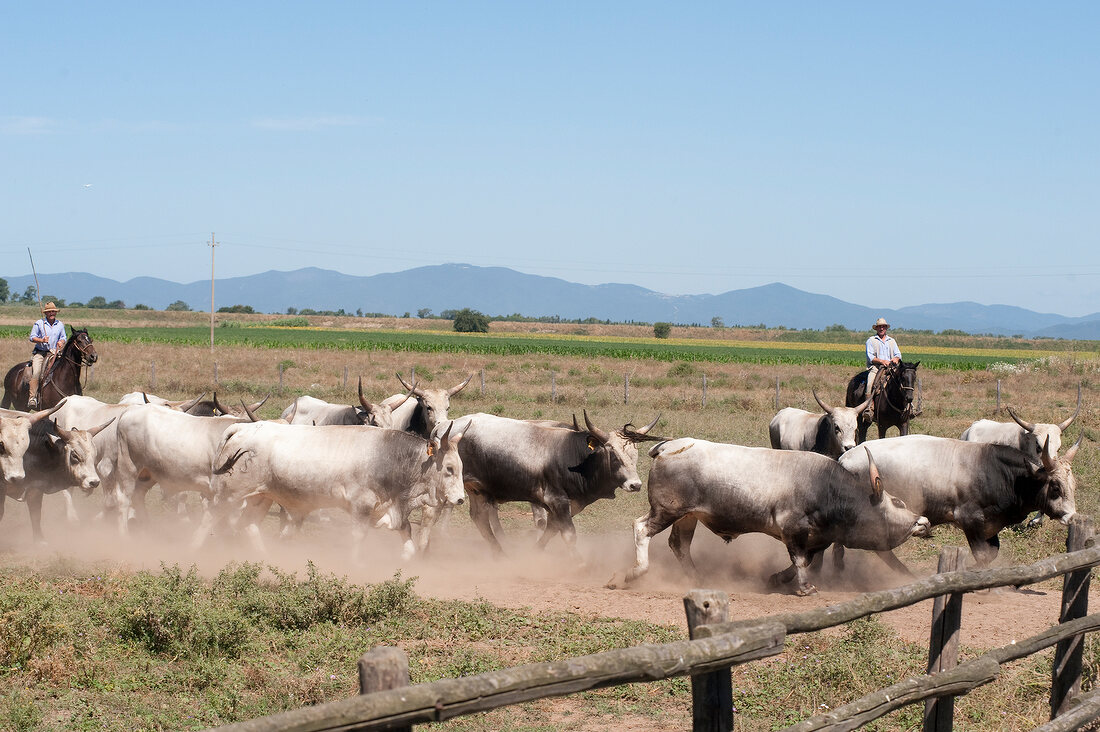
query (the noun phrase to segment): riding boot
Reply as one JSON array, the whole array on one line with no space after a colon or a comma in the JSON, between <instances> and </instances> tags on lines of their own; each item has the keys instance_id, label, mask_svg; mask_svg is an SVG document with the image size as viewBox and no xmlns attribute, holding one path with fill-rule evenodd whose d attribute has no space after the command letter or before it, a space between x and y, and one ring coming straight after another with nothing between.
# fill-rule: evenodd
<instances>
[{"instance_id":1,"label":"riding boot","mask_svg":"<svg viewBox=\"0 0 1100 732\"><path fill-rule=\"evenodd\" d=\"M868 424L873 423L874 419L874 399L872 398L866 409L864 411L862 415L863 420Z\"/></svg>"},{"instance_id":2,"label":"riding boot","mask_svg":"<svg viewBox=\"0 0 1100 732\"><path fill-rule=\"evenodd\" d=\"M29 388L28 411L33 410L37 410L38 406L38 393L39 379L31 377L29 384Z\"/></svg>"}]
</instances>

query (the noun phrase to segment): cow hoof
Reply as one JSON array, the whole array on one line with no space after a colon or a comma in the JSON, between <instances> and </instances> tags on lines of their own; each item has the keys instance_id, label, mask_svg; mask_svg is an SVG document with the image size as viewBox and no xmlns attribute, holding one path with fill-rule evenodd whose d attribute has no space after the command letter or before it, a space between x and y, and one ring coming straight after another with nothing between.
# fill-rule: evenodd
<instances>
[{"instance_id":1,"label":"cow hoof","mask_svg":"<svg viewBox=\"0 0 1100 732\"><path fill-rule=\"evenodd\" d=\"M610 589L623 589L626 585L625 573L617 573L605 584L605 588Z\"/></svg>"},{"instance_id":2,"label":"cow hoof","mask_svg":"<svg viewBox=\"0 0 1100 732\"><path fill-rule=\"evenodd\" d=\"M804 597L812 595L818 592L817 588L812 584L808 584L804 586L796 588L795 593L797 596Z\"/></svg>"}]
</instances>

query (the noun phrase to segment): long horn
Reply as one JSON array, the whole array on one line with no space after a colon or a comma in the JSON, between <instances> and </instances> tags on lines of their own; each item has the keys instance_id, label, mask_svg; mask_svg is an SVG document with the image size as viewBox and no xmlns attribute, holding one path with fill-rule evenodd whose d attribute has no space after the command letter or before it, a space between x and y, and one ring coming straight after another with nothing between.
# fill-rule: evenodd
<instances>
[{"instance_id":1,"label":"long horn","mask_svg":"<svg viewBox=\"0 0 1100 732\"><path fill-rule=\"evenodd\" d=\"M826 414L833 415L833 408L827 404L816 394L816 390L812 388L812 393L819 406L823 409Z\"/></svg>"},{"instance_id":2,"label":"long horn","mask_svg":"<svg viewBox=\"0 0 1100 732\"><path fill-rule=\"evenodd\" d=\"M581 430L578 423L575 413L574 412L572 416L573 426L573 430L577 432L580 432Z\"/></svg>"},{"instance_id":3,"label":"long horn","mask_svg":"<svg viewBox=\"0 0 1100 732\"><path fill-rule=\"evenodd\" d=\"M266 401L270 398L271 394L270 391L264 398L257 402L251 405L251 410L255 411L261 408Z\"/></svg>"},{"instance_id":4,"label":"long horn","mask_svg":"<svg viewBox=\"0 0 1100 732\"><path fill-rule=\"evenodd\" d=\"M298 410L299 399L297 398L293 401L292 410L287 420L287 424L292 424L296 416L297 408Z\"/></svg>"},{"instance_id":5,"label":"long horn","mask_svg":"<svg viewBox=\"0 0 1100 732\"><path fill-rule=\"evenodd\" d=\"M362 387L362 378L360 374L358 381L358 398L363 408L369 412L373 411L374 406L365 399Z\"/></svg>"},{"instance_id":6,"label":"long horn","mask_svg":"<svg viewBox=\"0 0 1100 732\"><path fill-rule=\"evenodd\" d=\"M240 403L251 422L258 422L260 421L246 403L241 398Z\"/></svg>"},{"instance_id":7,"label":"long horn","mask_svg":"<svg viewBox=\"0 0 1100 732\"><path fill-rule=\"evenodd\" d=\"M106 428L112 424L118 417L112 417L111 419L104 423L87 431L90 436L93 437Z\"/></svg>"},{"instance_id":8,"label":"long horn","mask_svg":"<svg viewBox=\"0 0 1100 732\"><path fill-rule=\"evenodd\" d=\"M58 425L55 420L51 420L58 435L60 437L66 442L72 441L73 436L72 431L64 429Z\"/></svg>"},{"instance_id":9,"label":"long horn","mask_svg":"<svg viewBox=\"0 0 1100 732\"><path fill-rule=\"evenodd\" d=\"M216 409L224 415L229 415L233 414L232 411L222 405L218 400L216 390L213 394L213 401Z\"/></svg>"},{"instance_id":10,"label":"long horn","mask_svg":"<svg viewBox=\"0 0 1100 732\"><path fill-rule=\"evenodd\" d=\"M457 385L447 390L448 396L453 396L467 386L472 378L473 374L472 372L464 381Z\"/></svg>"},{"instance_id":11,"label":"long horn","mask_svg":"<svg viewBox=\"0 0 1100 732\"><path fill-rule=\"evenodd\" d=\"M49 410L37 413L28 416L28 419L32 425L48 417L58 411L64 404L66 400L63 400Z\"/></svg>"},{"instance_id":12,"label":"long horn","mask_svg":"<svg viewBox=\"0 0 1100 732\"><path fill-rule=\"evenodd\" d=\"M1028 432L1033 432L1035 428L1034 424L1021 419L1015 413L1012 408L1006 406L1007 411L1014 421L1022 428Z\"/></svg>"},{"instance_id":13,"label":"long horn","mask_svg":"<svg viewBox=\"0 0 1100 732\"><path fill-rule=\"evenodd\" d=\"M652 421L646 426L640 429L636 430L637 434L645 435L657 424L661 417L661 413L659 413L656 418Z\"/></svg>"},{"instance_id":14,"label":"long horn","mask_svg":"<svg viewBox=\"0 0 1100 732\"><path fill-rule=\"evenodd\" d=\"M449 420L447 429L442 434L439 439L439 444L441 452L446 450L448 447L450 433L454 425L454 420Z\"/></svg>"},{"instance_id":15,"label":"long horn","mask_svg":"<svg viewBox=\"0 0 1100 732\"><path fill-rule=\"evenodd\" d=\"M1076 443L1065 453L1062 459L1067 463L1072 461L1082 443L1083 439L1083 435L1080 435Z\"/></svg>"},{"instance_id":16,"label":"long horn","mask_svg":"<svg viewBox=\"0 0 1100 732\"><path fill-rule=\"evenodd\" d=\"M586 410L582 410L583 415L587 430L592 435L601 443L606 443L609 438L609 434L606 432L594 426L591 422L587 414Z\"/></svg>"},{"instance_id":17,"label":"long horn","mask_svg":"<svg viewBox=\"0 0 1100 732\"><path fill-rule=\"evenodd\" d=\"M1068 429L1079 413L1081 405L1081 386L1079 382L1077 392L1077 406L1073 415L1063 422L1058 425L1060 430L1064 431Z\"/></svg>"},{"instance_id":18,"label":"long horn","mask_svg":"<svg viewBox=\"0 0 1100 732\"><path fill-rule=\"evenodd\" d=\"M146 392L142 391L143 400L145 404L147 404L151 403L148 397Z\"/></svg>"},{"instance_id":19,"label":"long horn","mask_svg":"<svg viewBox=\"0 0 1100 732\"><path fill-rule=\"evenodd\" d=\"M186 412L201 402L204 398L206 393L204 392L194 399L184 401L180 403L172 405L175 408L182 412Z\"/></svg>"},{"instance_id":20,"label":"long horn","mask_svg":"<svg viewBox=\"0 0 1100 732\"><path fill-rule=\"evenodd\" d=\"M869 476L872 488L872 498L875 503L881 500L883 493L883 489L882 480L877 466L869 449L865 444L864 447L868 458Z\"/></svg>"},{"instance_id":21,"label":"long horn","mask_svg":"<svg viewBox=\"0 0 1100 732\"><path fill-rule=\"evenodd\" d=\"M423 397L423 391L418 389L416 386L416 381L414 378L414 384L410 386L404 379L399 371L396 375L402 386L417 397Z\"/></svg>"},{"instance_id":22,"label":"long horn","mask_svg":"<svg viewBox=\"0 0 1100 732\"><path fill-rule=\"evenodd\" d=\"M856 406L857 414L858 415L862 414L870 405L873 399L873 396L869 396L864 402Z\"/></svg>"},{"instance_id":23,"label":"long horn","mask_svg":"<svg viewBox=\"0 0 1100 732\"><path fill-rule=\"evenodd\" d=\"M1048 435L1041 448L1041 461L1044 468L1049 472L1053 470L1055 466L1056 456L1050 455L1049 450L1050 436Z\"/></svg>"}]
</instances>

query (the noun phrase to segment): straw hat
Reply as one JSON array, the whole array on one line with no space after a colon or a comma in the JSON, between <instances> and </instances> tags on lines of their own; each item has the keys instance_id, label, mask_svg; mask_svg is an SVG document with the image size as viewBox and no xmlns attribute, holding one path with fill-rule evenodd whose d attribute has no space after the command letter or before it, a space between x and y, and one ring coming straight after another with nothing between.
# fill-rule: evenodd
<instances>
[{"instance_id":1,"label":"straw hat","mask_svg":"<svg viewBox=\"0 0 1100 732\"><path fill-rule=\"evenodd\" d=\"M42 310L44 314L51 312L56 313L58 312L58 308L53 301L49 301L43 305Z\"/></svg>"},{"instance_id":2,"label":"straw hat","mask_svg":"<svg viewBox=\"0 0 1100 732\"><path fill-rule=\"evenodd\" d=\"M872 330L880 326L886 326L888 329L890 326L888 322L887 322L885 318L879 317L872 327Z\"/></svg>"}]
</instances>

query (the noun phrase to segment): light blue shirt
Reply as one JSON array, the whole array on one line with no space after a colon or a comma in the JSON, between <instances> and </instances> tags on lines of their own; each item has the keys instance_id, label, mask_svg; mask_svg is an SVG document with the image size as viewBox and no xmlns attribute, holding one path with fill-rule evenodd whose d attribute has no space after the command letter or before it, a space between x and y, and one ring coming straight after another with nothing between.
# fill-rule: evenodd
<instances>
[{"instance_id":1,"label":"light blue shirt","mask_svg":"<svg viewBox=\"0 0 1100 732\"><path fill-rule=\"evenodd\" d=\"M895 358L901 359L901 353L895 340L888 335L880 338L877 334L868 338L866 345L866 360L868 369L872 366L872 360L875 358L885 361L889 361Z\"/></svg>"},{"instance_id":2,"label":"light blue shirt","mask_svg":"<svg viewBox=\"0 0 1100 732\"><path fill-rule=\"evenodd\" d=\"M43 353L47 350L53 350L57 348L59 341L63 342L66 340L64 324L57 318L51 326L46 319L42 318L35 322L31 330L29 338L34 345L34 350ZM48 336L48 344L37 343L32 340L35 338L42 338Z\"/></svg>"}]
</instances>

